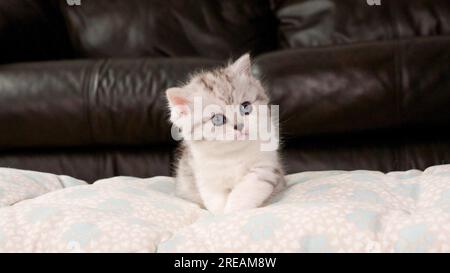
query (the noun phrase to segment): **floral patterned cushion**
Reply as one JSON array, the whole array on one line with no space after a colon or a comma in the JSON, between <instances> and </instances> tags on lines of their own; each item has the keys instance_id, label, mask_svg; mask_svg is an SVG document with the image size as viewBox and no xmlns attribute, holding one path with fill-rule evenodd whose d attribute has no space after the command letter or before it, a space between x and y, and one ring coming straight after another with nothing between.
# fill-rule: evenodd
<instances>
[{"instance_id":1,"label":"floral patterned cushion","mask_svg":"<svg viewBox=\"0 0 450 273\"><path fill-rule=\"evenodd\" d=\"M268 206L260 208L229 215L203 217L193 224L181 229L170 239L159 245L159 252L450 252L450 165L432 167L422 172L415 170L404 172L394 172L386 174L372 171L359 171L345 172L341 171L300 173L288 176L289 189L274 198Z\"/></svg>"},{"instance_id":2,"label":"floral patterned cushion","mask_svg":"<svg viewBox=\"0 0 450 273\"><path fill-rule=\"evenodd\" d=\"M0 188L3 194L0 201L7 196L25 196L30 197L42 194L38 197L24 200L13 205L0 208L0 252L155 252L158 244L162 241L168 239L180 228L194 222L200 215L205 213L198 206L174 197L170 194L174 185L172 178L156 177L148 179L142 179L126 177L119 177L98 181L92 186L80 181L81 185L64 188L56 185L59 177L54 175L35 173L24 173L15 170L15 174L7 177L11 181L5 181L5 176L0 176ZM22 194L23 191L32 192L35 188L35 194ZM28 185L33 185L34 189L29 189ZM39 175L47 179L38 179ZM6 171L0 169L0 174ZM54 191L44 194L50 190Z\"/></svg>"},{"instance_id":3,"label":"floral patterned cushion","mask_svg":"<svg viewBox=\"0 0 450 273\"><path fill-rule=\"evenodd\" d=\"M168 177L157 177L146 179L127 177L117 177L98 181L92 185L70 177L34 172L0 168L0 252L265 252L450 252L450 165L433 166L424 171L391 172L387 174L371 171L351 171L304 172L287 176L289 188L276 196L264 207L227 215L213 215L196 205L173 196L174 180Z\"/></svg>"}]
</instances>

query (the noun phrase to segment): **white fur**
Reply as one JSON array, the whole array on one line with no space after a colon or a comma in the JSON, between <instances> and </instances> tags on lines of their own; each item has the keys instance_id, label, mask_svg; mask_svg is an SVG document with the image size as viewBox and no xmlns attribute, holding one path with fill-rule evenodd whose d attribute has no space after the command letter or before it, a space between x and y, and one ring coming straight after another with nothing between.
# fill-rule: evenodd
<instances>
[{"instance_id":1,"label":"white fur","mask_svg":"<svg viewBox=\"0 0 450 273\"><path fill-rule=\"evenodd\" d=\"M226 213L259 207L276 191L282 189L285 185L283 173L279 160L277 151L261 151L261 140L221 141L214 139L188 140L187 130L183 130L182 134L184 138L184 148L178 161L176 194L181 197L199 203L214 213ZM188 108L192 109L194 97L201 97L206 105L211 104L216 104L223 108L230 104L237 105L249 100L254 107L268 104L269 100L259 81L252 77L250 70L250 60L248 55L244 55L231 65L214 73L206 72L194 76L188 84L182 87L172 88L167 91L167 95L171 112L171 121L177 126L181 128L192 126L192 122L185 113ZM239 122L244 122L244 133L248 128L251 115L245 116L226 117L229 121L223 126L234 131L237 137L242 133L232 129L233 125ZM207 126L209 122L208 116L213 113L206 113L193 121L195 125L204 122ZM277 131L273 130L273 136L278 139ZM212 127L215 133L218 127Z\"/></svg>"}]
</instances>

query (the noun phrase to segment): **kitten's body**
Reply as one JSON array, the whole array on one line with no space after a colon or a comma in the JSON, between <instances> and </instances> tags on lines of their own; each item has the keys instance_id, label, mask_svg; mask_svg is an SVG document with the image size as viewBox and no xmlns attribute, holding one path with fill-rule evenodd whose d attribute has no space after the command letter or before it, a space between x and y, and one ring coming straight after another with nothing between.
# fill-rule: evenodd
<instances>
[{"instance_id":1,"label":"kitten's body","mask_svg":"<svg viewBox=\"0 0 450 273\"><path fill-rule=\"evenodd\" d=\"M276 151L264 152L260 151L260 146L256 143L249 143L240 150L231 151L226 149L220 150L215 150L213 154L208 144L190 143L185 143L178 164L176 194L182 198L202 204L211 211L216 212L229 212L237 210L254 208L260 206L273 193L283 188L285 184L283 179L282 170L278 162L278 156ZM230 193L240 184L243 189L242 191L234 191L232 196ZM216 196L213 198L206 198L202 199L201 194L208 196Z\"/></svg>"},{"instance_id":2,"label":"kitten's body","mask_svg":"<svg viewBox=\"0 0 450 273\"><path fill-rule=\"evenodd\" d=\"M185 139L182 145L178 162L176 176L177 180L176 194L185 199L201 204L214 213L229 212L259 207L275 192L283 188L285 184L283 173L276 149L264 152L261 148L261 140L239 140L232 141L202 140L189 140ZM268 104L268 98L258 81L251 76L250 70L250 61L248 56L244 56L235 63L225 69L205 73L194 76L189 84L174 91L168 91L168 98L171 103L172 114L171 119L174 124L181 127L182 123L186 121L176 113L177 102L184 102L180 105L190 105L186 101L192 101L192 97L197 96L201 97L209 103L217 103L223 106L231 104L240 104L244 101L251 101L255 106ZM234 126L237 136L247 133L245 128L238 131ZM235 117L244 124L246 116ZM233 125L233 121L228 123L223 126ZM210 122L209 120L203 121L198 122Z\"/></svg>"}]
</instances>

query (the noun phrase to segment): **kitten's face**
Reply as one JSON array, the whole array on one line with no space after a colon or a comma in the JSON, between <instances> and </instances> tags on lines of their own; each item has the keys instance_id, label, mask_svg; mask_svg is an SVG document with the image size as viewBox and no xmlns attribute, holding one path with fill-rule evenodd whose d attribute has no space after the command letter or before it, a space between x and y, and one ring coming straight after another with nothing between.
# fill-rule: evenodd
<instances>
[{"instance_id":1,"label":"kitten's face","mask_svg":"<svg viewBox=\"0 0 450 273\"><path fill-rule=\"evenodd\" d=\"M250 59L248 54L243 56L227 67L194 75L188 84L179 88L171 88L167 90L167 96L171 112L171 120L173 124L182 129L182 136L186 139L192 138L192 134L196 130L202 130L201 140L207 140L211 141L224 140L230 141L255 139L250 138L250 131L256 129L250 125L256 124L256 118L261 115L259 109L266 107L266 112L269 100L259 81L252 76Z\"/></svg>"}]
</instances>

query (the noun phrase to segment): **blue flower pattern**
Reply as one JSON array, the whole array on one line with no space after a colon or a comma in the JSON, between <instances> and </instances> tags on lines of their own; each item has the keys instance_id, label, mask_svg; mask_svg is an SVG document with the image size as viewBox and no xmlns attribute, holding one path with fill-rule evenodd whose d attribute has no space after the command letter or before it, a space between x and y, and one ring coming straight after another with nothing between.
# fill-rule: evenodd
<instances>
[{"instance_id":1,"label":"blue flower pattern","mask_svg":"<svg viewBox=\"0 0 450 273\"><path fill-rule=\"evenodd\" d=\"M102 202L98 205L98 208L102 210L111 212L118 213L126 214L131 212L132 211L132 207L129 201L127 200L114 198L110 198Z\"/></svg>"},{"instance_id":2,"label":"blue flower pattern","mask_svg":"<svg viewBox=\"0 0 450 273\"><path fill-rule=\"evenodd\" d=\"M323 194L327 192L331 189L335 187L334 185L330 184L320 184L322 185L315 186L311 188L306 191L306 194L311 195L316 195Z\"/></svg>"},{"instance_id":3,"label":"blue flower pattern","mask_svg":"<svg viewBox=\"0 0 450 273\"><path fill-rule=\"evenodd\" d=\"M352 212L348 214L346 218L360 229L366 231L371 231L376 232L380 231L381 227L381 225L380 221L376 212L364 209L358 208Z\"/></svg>"},{"instance_id":4,"label":"blue flower pattern","mask_svg":"<svg viewBox=\"0 0 450 273\"><path fill-rule=\"evenodd\" d=\"M78 223L71 225L69 228L63 235L64 240L68 243L74 242L80 244L81 248L85 246L93 240L97 238L101 235L101 231L100 230L95 224L89 223Z\"/></svg>"},{"instance_id":5,"label":"blue flower pattern","mask_svg":"<svg viewBox=\"0 0 450 273\"><path fill-rule=\"evenodd\" d=\"M27 218L29 222L34 223L41 222L46 220L57 213L59 211L57 208L51 207L35 207L28 213Z\"/></svg>"},{"instance_id":6,"label":"blue flower pattern","mask_svg":"<svg viewBox=\"0 0 450 273\"><path fill-rule=\"evenodd\" d=\"M320 234L318 235L307 235L302 237L300 241L300 247L299 252L304 253L330 253L335 252L333 248L330 246L327 235Z\"/></svg>"},{"instance_id":7,"label":"blue flower pattern","mask_svg":"<svg viewBox=\"0 0 450 273\"><path fill-rule=\"evenodd\" d=\"M268 205L264 210L239 214L217 215L201 213L197 221L191 219L197 230L202 226L207 230L221 230L220 226L235 225L240 236L256 247L272 244L271 239L276 243L284 226L302 228L296 220L291 222L290 217L309 217L308 213L330 213L331 217L339 217L341 229L328 230L326 225L333 225L333 219L328 218L322 223L320 219L316 224L314 216L307 220L313 223L307 232L295 234L287 244L292 246L292 251L305 252L329 252L342 251L341 245L346 243L335 236L337 232L353 232L360 235L377 233L375 238L383 238L387 229L393 232L388 240L389 251L402 252L428 252L436 250L441 238L436 230L439 226L422 218L421 210L416 221L415 211L411 209L411 214L405 215L409 222L402 225L396 223L392 226L390 221L401 221L403 216L393 219L383 210L377 211L383 206L372 206L376 204L386 204L391 198L367 183L380 183L381 176L374 172L357 171L343 174L346 182L351 185L360 183L343 196L348 201L354 201L364 203L342 202L328 210L331 203L329 199L340 194L343 187L332 179L326 182L321 178L318 185L302 183L300 178L296 181L300 185L293 185L289 190L289 196L304 193L314 196L314 200L300 199L276 206ZM115 220L119 219L126 225L138 230L142 227L147 227L143 233L156 231L163 226L149 219L138 218L138 207L134 201L136 196L148 197L148 204L153 208L166 210L161 212L165 217L173 212L184 209L184 202L175 201L172 197L166 197L160 193L173 191L173 183L165 183L157 180L142 187L132 184L117 187L112 195L110 190L105 198L100 187L83 186L60 193L62 196L76 202L94 204L90 209L97 209L112 214ZM407 179L418 176L417 173L396 175L395 179L402 179L387 189L399 198L411 198L415 200L425 191L435 194L428 204L431 208L447 209L450 214L450 189L441 187L430 188L433 184L422 184L414 180L404 181ZM72 222L66 222L61 238L63 243L77 242L82 248L101 237L109 237L107 228L102 226L103 230L93 221L76 219ZM31 202L32 206L23 213L23 222L35 228L47 221L58 220L63 208L52 203L35 203ZM191 240L201 240L206 238L202 235L185 236L182 231L174 231L173 237L157 246L159 251L173 251L183 249L184 245L192 244ZM0 226L0 251L12 231ZM46 175L32 178L35 183L45 183ZM450 176L450 172L432 173L442 179ZM5 189L0 186L0 199L5 195ZM279 195L281 200L277 200L274 205L283 203L283 195ZM385 221L387 226L382 228L381 217ZM354 245L354 239L346 244ZM213 249L221 249L220 246L212 246ZM206 243L202 242L197 243L204 247ZM114 213L127 215L118 217ZM220 228L208 229L212 225ZM284 214L287 210L290 213L288 217ZM326 198L320 198L323 194L327 194ZM158 195L151 190L159 191ZM209 237L216 235L207 233ZM153 200L154 195L159 197ZM344 236L351 237L350 233ZM316 225L321 225L319 229Z\"/></svg>"},{"instance_id":8,"label":"blue flower pattern","mask_svg":"<svg viewBox=\"0 0 450 273\"><path fill-rule=\"evenodd\" d=\"M399 239L395 245L396 252L408 252L419 253L428 252L429 248L433 243L434 239L430 232L429 232L428 228L426 224L421 223L405 227L401 229L399 235Z\"/></svg>"},{"instance_id":9,"label":"blue flower pattern","mask_svg":"<svg viewBox=\"0 0 450 273\"><path fill-rule=\"evenodd\" d=\"M383 199L379 196L379 194L373 191L369 190L362 189L358 189L354 191L350 198L351 198L352 201L363 202L375 204L383 203Z\"/></svg>"},{"instance_id":10,"label":"blue flower pattern","mask_svg":"<svg viewBox=\"0 0 450 273\"><path fill-rule=\"evenodd\" d=\"M243 227L244 232L252 239L255 241L258 241L268 239L274 234L275 230L279 223L279 220L274 215L269 213L264 213L266 214L261 214L251 217Z\"/></svg>"}]
</instances>

